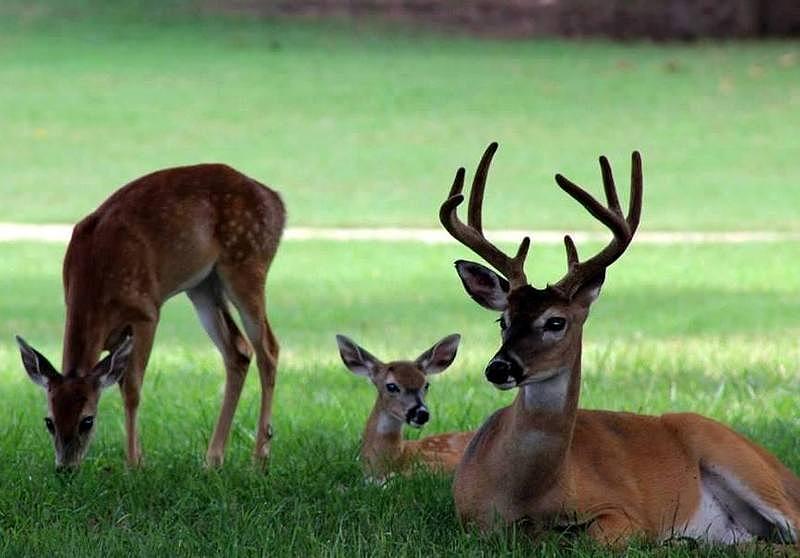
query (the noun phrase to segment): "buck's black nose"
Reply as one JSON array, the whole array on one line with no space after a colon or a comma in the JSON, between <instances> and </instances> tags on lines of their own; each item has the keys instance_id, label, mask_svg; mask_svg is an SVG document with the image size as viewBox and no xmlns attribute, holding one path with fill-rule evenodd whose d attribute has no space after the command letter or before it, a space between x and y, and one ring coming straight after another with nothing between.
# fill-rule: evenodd
<instances>
[{"instance_id":1,"label":"buck's black nose","mask_svg":"<svg viewBox=\"0 0 800 558\"><path fill-rule=\"evenodd\" d=\"M494 358L487 366L485 370L485 375L488 381L494 384L505 384L516 380L519 374L519 367L514 363L497 358Z\"/></svg>"}]
</instances>

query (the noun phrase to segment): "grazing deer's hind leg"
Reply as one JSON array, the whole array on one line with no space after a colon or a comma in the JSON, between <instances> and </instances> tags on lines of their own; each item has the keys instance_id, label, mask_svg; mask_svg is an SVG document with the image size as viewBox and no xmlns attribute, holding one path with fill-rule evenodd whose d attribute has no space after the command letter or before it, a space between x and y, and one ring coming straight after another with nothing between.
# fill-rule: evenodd
<instances>
[{"instance_id":1,"label":"grazing deer's hind leg","mask_svg":"<svg viewBox=\"0 0 800 558\"><path fill-rule=\"evenodd\" d=\"M272 432L271 424L272 404L279 347L266 316L264 289L266 278L266 266L262 263L248 265L219 265L219 272L227 293L238 310L247 336L252 344L255 351L261 386L261 404L254 450L254 459L258 465L265 466L269 457Z\"/></svg>"},{"instance_id":2,"label":"grazing deer's hind leg","mask_svg":"<svg viewBox=\"0 0 800 558\"><path fill-rule=\"evenodd\" d=\"M195 308L202 325L222 355L226 373L225 391L219 417L208 447L206 458L207 465L211 467L223 465L225 446L230 430L234 414L243 388L252 354L248 343L236 325L227 307L227 303L217 276L213 273L200 284L186 292Z\"/></svg>"},{"instance_id":3,"label":"grazing deer's hind leg","mask_svg":"<svg viewBox=\"0 0 800 558\"><path fill-rule=\"evenodd\" d=\"M128 466L137 467L141 464L142 455L137 426L137 417L142 383L145 369L147 365L152 347L157 322L144 322L133 325L134 344L133 357L127 370L119 384L125 411L125 426L127 438L127 445L126 452Z\"/></svg>"}]
</instances>

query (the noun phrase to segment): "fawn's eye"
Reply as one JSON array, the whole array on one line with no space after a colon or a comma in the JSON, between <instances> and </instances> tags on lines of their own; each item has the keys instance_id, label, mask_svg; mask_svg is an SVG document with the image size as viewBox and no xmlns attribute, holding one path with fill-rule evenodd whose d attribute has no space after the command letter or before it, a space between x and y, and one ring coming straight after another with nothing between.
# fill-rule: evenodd
<instances>
[{"instance_id":1,"label":"fawn's eye","mask_svg":"<svg viewBox=\"0 0 800 558\"><path fill-rule=\"evenodd\" d=\"M401 390L400 389L395 383L386 383L386 388L389 393L397 393Z\"/></svg>"},{"instance_id":2,"label":"fawn's eye","mask_svg":"<svg viewBox=\"0 0 800 558\"><path fill-rule=\"evenodd\" d=\"M427 392L429 390L430 386L429 382L428 384L427 382L424 386L424 391Z\"/></svg>"},{"instance_id":3,"label":"fawn's eye","mask_svg":"<svg viewBox=\"0 0 800 558\"><path fill-rule=\"evenodd\" d=\"M563 330L566 324L566 319L561 317L550 317L545 323L543 327L544 331L559 331Z\"/></svg>"},{"instance_id":4,"label":"fawn's eye","mask_svg":"<svg viewBox=\"0 0 800 558\"><path fill-rule=\"evenodd\" d=\"M49 417L45 417L44 420L47 430L52 434L54 434L54 429L55 431L53 420Z\"/></svg>"},{"instance_id":5,"label":"fawn's eye","mask_svg":"<svg viewBox=\"0 0 800 558\"><path fill-rule=\"evenodd\" d=\"M87 433L93 427L94 417L92 416L87 416L80 420L79 429L80 433Z\"/></svg>"}]
</instances>

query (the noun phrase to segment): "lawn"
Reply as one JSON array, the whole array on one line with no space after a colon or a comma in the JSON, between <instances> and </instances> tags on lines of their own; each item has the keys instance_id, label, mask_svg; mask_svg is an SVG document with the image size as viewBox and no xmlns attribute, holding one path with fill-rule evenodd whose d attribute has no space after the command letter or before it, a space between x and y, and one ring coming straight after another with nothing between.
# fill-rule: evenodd
<instances>
[{"instance_id":1,"label":"lawn","mask_svg":"<svg viewBox=\"0 0 800 558\"><path fill-rule=\"evenodd\" d=\"M592 228L598 227L558 191L551 176L558 171L589 185L598 185L597 155L608 154L622 177L627 176L630 151L643 151L648 192L645 225L653 229L757 229L800 230L800 166L796 165L800 144L800 43L795 41L676 45L484 40L368 25L314 24L161 15L155 20L135 16L135 7L115 17L86 18L80 8L52 1L30 5L14 2L0 8L0 186L3 196L0 221L74 222L120 185L156 168L206 161L224 161L280 189L288 202L291 225L342 226L387 225L434 226L437 209L459 164L473 168L487 142L501 142L489 191L487 222L491 227ZM93 14L102 3L74 2Z\"/></svg>"},{"instance_id":2,"label":"lawn","mask_svg":"<svg viewBox=\"0 0 800 558\"><path fill-rule=\"evenodd\" d=\"M274 455L269 476L263 477L248 465L257 411L257 374L251 373L237 415L224 470L208 473L201 462L220 402L223 377L220 363L183 296L167 303L145 385L141 417L146 466L140 471L125 471L121 401L115 389L102 399L97 436L83 470L71 477L54 476L50 443L42 421L44 397L23 373L11 334L20 333L58 363L63 313L59 276L63 246L32 244L0 245L5 269L0 279L0 398L7 403L0 410L0 479L0 554L58 555L67 547L82 556L133 555L150 556L172 550L183 555L475 555L488 553L598 551L580 541L575 548L550 539L537 549L513 532L487 538L461 530L454 517L448 479L422 474L393 482L383 489L363 484L356 459L360 434L375 393L365 380L348 373L338 359L333 334L346 333L382 358L411 358L447 333L462 332L464 344L452 369L434 380L428 401L433 417L424 433L476 428L493 409L508 403L513 394L497 392L482 377L482 367L499 342L493 314L476 306L463 292L450 262L467 254L455 245L427 246L410 243L284 242L268 286L269 311L283 348L276 400ZM583 406L652 413L693 409L726 422L771 449L796 471L800 470L800 446L797 395L800 391L800 276L785 274L785 262L800 258L800 243L762 245L667 247L637 245L612 269L585 331ZM557 278L564 264L560 247L540 246L529 259L534 279ZM690 548L675 548L670 555L690 555ZM300 273L313 267L325 273Z\"/></svg>"},{"instance_id":3,"label":"lawn","mask_svg":"<svg viewBox=\"0 0 800 558\"><path fill-rule=\"evenodd\" d=\"M473 169L488 141L500 141L486 202L486 228L596 229L600 226L553 185L556 170L600 192L596 155L609 154L621 185L627 185L630 150L641 149L645 163L644 230L800 230L800 41L679 44L485 40L370 24L268 21L200 16L182 10L189 0L104 3L97 0L9 2L0 4L0 222L75 222L124 182L157 168L203 161L224 161L281 190L294 226L436 226L436 213L459 164ZM258 406L258 375L251 371L236 417L223 470L205 471L202 458L220 405L224 375L219 357L182 296L166 304L144 387L140 418L146 465L138 471L125 468L122 405L116 389L102 398L96 438L84 467L75 475L55 475L50 440L43 423L45 397L23 372L13 335L19 334L59 364L64 314L60 275L64 245L28 243L0 244L0 496L0 556L373 556L596 555L602 552L585 541L546 540L535 544L512 531L485 537L458 526L446 477L421 473L378 487L363 482L356 455L375 390L340 363L333 335L342 332L384 359L412 358L448 333L462 333L462 346L452 370L435 378L427 401L433 418L422 434L474 428L515 394L494 390L483 378L483 368L500 343L495 317L464 294L451 262L470 255L460 246L373 242L284 241L266 287L269 315L282 347L275 404L273 458L268 476L249 466ZM655 413L694 410L722 421L769 448L796 472L800 472L800 242L660 246L635 243L612 269L584 332L583 407ZM538 286L561 277L565 264L563 248L535 243L527 271ZM628 556L721 554L715 549L633 547ZM581 244L582 255L599 247Z\"/></svg>"}]
</instances>

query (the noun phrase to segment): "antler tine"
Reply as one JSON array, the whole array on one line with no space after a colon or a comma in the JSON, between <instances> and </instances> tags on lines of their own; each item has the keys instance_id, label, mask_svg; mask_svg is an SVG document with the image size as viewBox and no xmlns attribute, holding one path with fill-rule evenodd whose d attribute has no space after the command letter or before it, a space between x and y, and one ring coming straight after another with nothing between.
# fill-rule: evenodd
<instances>
[{"instance_id":1,"label":"antler tine","mask_svg":"<svg viewBox=\"0 0 800 558\"><path fill-rule=\"evenodd\" d=\"M482 206L486 182L490 165L498 146L498 142L492 142L487 147L480 161L473 179L472 187L470 193L468 212L468 224L478 232L483 235L482 222Z\"/></svg>"},{"instance_id":2,"label":"antler tine","mask_svg":"<svg viewBox=\"0 0 800 558\"><path fill-rule=\"evenodd\" d=\"M492 158L499 145L494 141L486 149L479 164L473 183L468 210L468 226L458 218L457 209L464 199L462 192L464 180L464 169L460 168L457 172L447 200L441 205L439 213L440 221L445 229L457 240L472 250L507 278L513 287L525 285L527 281L524 271L524 262L530 246L530 238L524 237L514 257L509 257L486 239L482 230L481 214L483 197L488 171Z\"/></svg>"},{"instance_id":3,"label":"antler tine","mask_svg":"<svg viewBox=\"0 0 800 558\"><path fill-rule=\"evenodd\" d=\"M622 255L631 241L638 226L641 213L643 186L641 159L640 154L634 150L632 155L631 188L628 215L623 217L610 165L605 157L599 158L608 207L604 207L585 191L561 175L556 175L556 181L561 188L585 207L587 211L610 229L614 236L610 243L594 256L583 262L579 261L575 244L569 236L565 237L565 247L567 252L568 266L567 274L554 286L570 296L587 278L610 265Z\"/></svg>"},{"instance_id":4,"label":"antler tine","mask_svg":"<svg viewBox=\"0 0 800 558\"><path fill-rule=\"evenodd\" d=\"M579 264L579 258L578 254L577 249L573 240L570 235L565 235L564 240L565 247L567 255L567 268L568 272L572 271L574 267Z\"/></svg>"},{"instance_id":5,"label":"antler tine","mask_svg":"<svg viewBox=\"0 0 800 558\"><path fill-rule=\"evenodd\" d=\"M637 150L632 153L631 172L631 191L627 220L631 229L632 235L638 227L640 221L643 193L643 179L641 155Z\"/></svg>"},{"instance_id":6,"label":"antler tine","mask_svg":"<svg viewBox=\"0 0 800 558\"><path fill-rule=\"evenodd\" d=\"M603 155L599 159L602 174L604 189L608 207L615 213L621 215L621 209L612 172L608 159Z\"/></svg>"},{"instance_id":7,"label":"antler tine","mask_svg":"<svg viewBox=\"0 0 800 558\"><path fill-rule=\"evenodd\" d=\"M452 198L457 195L461 194L463 190L465 174L465 167L460 167L457 171L454 180L453 184L448 195L448 199Z\"/></svg>"}]
</instances>

